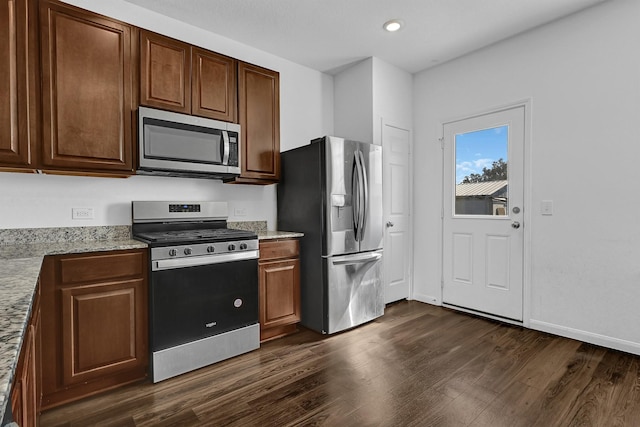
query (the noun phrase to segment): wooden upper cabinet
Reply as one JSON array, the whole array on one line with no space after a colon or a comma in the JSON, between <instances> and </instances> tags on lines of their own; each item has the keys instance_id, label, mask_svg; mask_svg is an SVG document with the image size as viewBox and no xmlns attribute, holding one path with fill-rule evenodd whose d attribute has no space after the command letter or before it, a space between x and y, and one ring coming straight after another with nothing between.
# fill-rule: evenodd
<instances>
[{"instance_id":1,"label":"wooden upper cabinet","mask_svg":"<svg viewBox=\"0 0 640 427\"><path fill-rule=\"evenodd\" d=\"M141 104L162 109L231 122L236 122L236 63L234 59L187 44L177 40L147 31L141 31L140 38L141 62Z\"/></svg>"},{"instance_id":2,"label":"wooden upper cabinet","mask_svg":"<svg viewBox=\"0 0 640 427\"><path fill-rule=\"evenodd\" d=\"M191 48L188 44L147 31L141 30L140 35L140 49L141 73L140 77L141 93L140 104L169 110L187 114L191 114Z\"/></svg>"},{"instance_id":3,"label":"wooden upper cabinet","mask_svg":"<svg viewBox=\"0 0 640 427\"><path fill-rule=\"evenodd\" d=\"M242 169L240 178L235 181L241 183L273 183L278 181L280 176L280 147L279 84L279 73L253 65L244 63L238 63L238 99L239 121L242 128Z\"/></svg>"},{"instance_id":4,"label":"wooden upper cabinet","mask_svg":"<svg viewBox=\"0 0 640 427\"><path fill-rule=\"evenodd\" d=\"M0 167L35 167L35 143L37 139L37 115L38 77L36 39L36 32L31 26L29 5L33 4L25 0L1 0L0 5Z\"/></svg>"},{"instance_id":5,"label":"wooden upper cabinet","mask_svg":"<svg viewBox=\"0 0 640 427\"><path fill-rule=\"evenodd\" d=\"M135 89L137 85L136 77L137 29L126 24L54 1L42 0L40 4L40 21L42 80L42 168L46 169L113 173L118 174L133 172L133 140L132 117L136 102Z\"/></svg>"},{"instance_id":6,"label":"wooden upper cabinet","mask_svg":"<svg viewBox=\"0 0 640 427\"><path fill-rule=\"evenodd\" d=\"M236 73L237 63L234 59L199 48L193 46L192 51L192 114L230 122L237 122L236 107Z\"/></svg>"}]
</instances>

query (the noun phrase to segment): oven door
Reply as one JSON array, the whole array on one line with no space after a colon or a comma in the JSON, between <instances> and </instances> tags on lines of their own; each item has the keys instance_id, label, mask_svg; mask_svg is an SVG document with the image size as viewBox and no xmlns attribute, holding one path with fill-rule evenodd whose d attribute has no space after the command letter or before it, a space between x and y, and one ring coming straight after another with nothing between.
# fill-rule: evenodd
<instances>
[{"instance_id":1,"label":"oven door","mask_svg":"<svg viewBox=\"0 0 640 427\"><path fill-rule=\"evenodd\" d=\"M154 352L254 324L258 323L258 263L257 254L255 259L242 260L152 271L150 292L151 348Z\"/></svg>"}]
</instances>

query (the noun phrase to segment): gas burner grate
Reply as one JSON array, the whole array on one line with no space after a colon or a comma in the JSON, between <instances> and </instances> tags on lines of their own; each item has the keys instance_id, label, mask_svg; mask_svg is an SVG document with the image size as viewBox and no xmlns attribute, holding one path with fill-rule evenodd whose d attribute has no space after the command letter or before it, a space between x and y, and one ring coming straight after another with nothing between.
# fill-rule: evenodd
<instances>
[{"instance_id":1,"label":"gas burner grate","mask_svg":"<svg viewBox=\"0 0 640 427\"><path fill-rule=\"evenodd\" d=\"M227 238L229 239L245 237L250 237L253 233L241 230L222 228L217 228L215 229L204 229L182 230L147 232L142 232L136 233L136 236L153 242L163 241L168 242L174 241L178 242L188 240L192 241Z\"/></svg>"}]
</instances>

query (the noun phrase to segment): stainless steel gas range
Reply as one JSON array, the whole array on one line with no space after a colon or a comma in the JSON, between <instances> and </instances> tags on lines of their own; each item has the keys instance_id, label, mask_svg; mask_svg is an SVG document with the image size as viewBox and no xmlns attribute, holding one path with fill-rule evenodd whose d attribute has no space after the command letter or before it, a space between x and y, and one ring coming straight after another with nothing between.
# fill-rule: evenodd
<instances>
[{"instance_id":1,"label":"stainless steel gas range","mask_svg":"<svg viewBox=\"0 0 640 427\"><path fill-rule=\"evenodd\" d=\"M198 202L133 201L132 206L133 223L132 230L133 237L150 245L150 341L152 382L157 382L259 348L258 297L258 241L256 233L227 228L227 202Z\"/></svg>"}]
</instances>

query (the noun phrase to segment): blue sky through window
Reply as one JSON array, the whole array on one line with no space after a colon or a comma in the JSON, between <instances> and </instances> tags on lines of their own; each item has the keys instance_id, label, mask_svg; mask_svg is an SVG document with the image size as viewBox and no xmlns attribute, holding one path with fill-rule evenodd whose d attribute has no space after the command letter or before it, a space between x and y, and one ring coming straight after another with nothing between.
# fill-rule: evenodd
<instances>
[{"instance_id":1,"label":"blue sky through window","mask_svg":"<svg viewBox=\"0 0 640 427\"><path fill-rule=\"evenodd\" d=\"M501 158L506 162L508 161L507 155L508 151L508 125L455 135L456 184L458 184L467 176L473 173L482 174L483 167L490 168L493 162Z\"/></svg>"}]
</instances>

